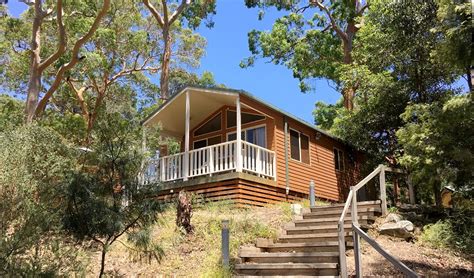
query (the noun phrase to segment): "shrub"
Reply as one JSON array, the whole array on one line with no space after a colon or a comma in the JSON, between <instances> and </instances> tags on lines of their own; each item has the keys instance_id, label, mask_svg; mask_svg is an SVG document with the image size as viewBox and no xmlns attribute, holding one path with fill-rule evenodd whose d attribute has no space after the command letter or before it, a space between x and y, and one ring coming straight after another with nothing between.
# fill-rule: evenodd
<instances>
[{"instance_id":1,"label":"shrub","mask_svg":"<svg viewBox=\"0 0 474 278\"><path fill-rule=\"evenodd\" d=\"M74 153L57 133L50 129L32 125L34 126L22 127L0 133L0 270L0 276L30 276L64 274L77 271L82 267L78 260L78 254L73 247L66 243L66 237L62 231L62 219L64 211L64 191L62 185L66 175L74 165Z\"/></svg>"},{"instance_id":2,"label":"shrub","mask_svg":"<svg viewBox=\"0 0 474 278\"><path fill-rule=\"evenodd\" d=\"M447 220L440 220L433 224L429 224L424 227L423 232L421 236L421 240L425 243L434 247L441 248L446 248L451 246L452 241L455 237L455 236L451 222Z\"/></svg>"}]
</instances>

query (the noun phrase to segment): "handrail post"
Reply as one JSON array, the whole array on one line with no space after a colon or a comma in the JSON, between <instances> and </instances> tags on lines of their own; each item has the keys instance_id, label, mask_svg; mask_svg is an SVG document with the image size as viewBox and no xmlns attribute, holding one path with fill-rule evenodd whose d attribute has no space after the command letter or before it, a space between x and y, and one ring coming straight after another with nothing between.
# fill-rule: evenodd
<instances>
[{"instance_id":1,"label":"handrail post","mask_svg":"<svg viewBox=\"0 0 474 278\"><path fill-rule=\"evenodd\" d=\"M163 182L165 181L165 158L163 157L164 158L160 158L160 169L161 167L160 172L161 172L160 175L160 181Z\"/></svg>"},{"instance_id":2,"label":"handrail post","mask_svg":"<svg viewBox=\"0 0 474 278\"><path fill-rule=\"evenodd\" d=\"M214 173L214 150L212 149L215 149L211 146L208 150L209 150L208 157L209 169L209 173L212 174Z\"/></svg>"},{"instance_id":3,"label":"handrail post","mask_svg":"<svg viewBox=\"0 0 474 278\"><path fill-rule=\"evenodd\" d=\"M354 227L356 226L353 223L352 228L353 233L354 249L355 269L356 273L356 277L358 278L362 277L362 263L360 249L360 237L357 231Z\"/></svg>"},{"instance_id":4,"label":"handrail post","mask_svg":"<svg viewBox=\"0 0 474 278\"><path fill-rule=\"evenodd\" d=\"M341 277L346 278L347 276L347 266L345 253L346 249L345 247L344 226L344 220L338 222L338 236L339 256L339 263L340 273Z\"/></svg>"},{"instance_id":5,"label":"handrail post","mask_svg":"<svg viewBox=\"0 0 474 278\"><path fill-rule=\"evenodd\" d=\"M359 226L358 220L357 203L357 191L353 189L355 188L352 186L351 185L350 190L353 191L352 198L351 209L351 213L352 223L357 226Z\"/></svg>"},{"instance_id":6,"label":"handrail post","mask_svg":"<svg viewBox=\"0 0 474 278\"><path fill-rule=\"evenodd\" d=\"M382 215L383 216L387 214L387 204L386 193L385 174L385 166L381 165L379 166L381 168L379 176L380 192L381 205Z\"/></svg>"},{"instance_id":7,"label":"handrail post","mask_svg":"<svg viewBox=\"0 0 474 278\"><path fill-rule=\"evenodd\" d=\"M222 229L221 233L222 241L221 247L222 263L224 267L229 267L229 259L230 255L229 244L229 220L222 220Z\"/></svg>"},{"instance_id":8,"label":"handrail post","mask_svg":"<svg viewBox=\"0 0 474 278\"><path fill-rule=\"evenodd\" d=\"M309 192L310 206L313 207L315 206L315 185L313 180L310 181Z\"/></svg>"}]
</instances>

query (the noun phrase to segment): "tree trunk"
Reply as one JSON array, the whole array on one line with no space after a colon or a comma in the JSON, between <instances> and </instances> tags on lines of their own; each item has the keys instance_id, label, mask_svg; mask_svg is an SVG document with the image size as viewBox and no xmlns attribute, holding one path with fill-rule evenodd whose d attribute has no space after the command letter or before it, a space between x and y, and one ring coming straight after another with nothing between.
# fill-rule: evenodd
<instances>
[{"instance_id":1,"label":"tree trunk","mask_svg":"<svg viewBox=\"0 0 474 278\"><path fill-rule=\"evenodd\" d=\"M178 198L177 211L177 216L176 223L178 227L182 227L188 235L189 234L193 232L193 227L191 223L192 211L191 197L184 191L184 190L179 192Z\"/></svg>"},{"instance_id":2,"label":"tree trunk","mask_svg":"<svg viewBox=\"0 0 474 278\"><path fill-rule=\"evenodd\" d=\"M348 111L352 111L354 107L354 98L356 89L352 86L348 86L344 88L343 89L343 102L344 106ZM343 60L344 64L349 65L353 64L352 63L352 40L353 34L346 33L348 34L348 38L345 40L343 40L343 45L344 55Z\"/></svg>"},{"instance_id":3,"label":"tree trunk","mask_svg":"<svg viewBox=\"0 0 474 278\"><path fill-rule=\"evenodd\" d=\"M40 53L41 47L41 40L40 33L42 18L43 17L41 7L43 1L35 1L35 12L34 16L32 29L31 50L30 74L28 82L28 87L26 105L25 109L26 123L30 124L33 120L35 115L35 111L38 104L39 96L41 88L41 72L39 68L41 61Z\"/></svg>"},{"instance_id":4,"label":"tree trunk","mask_svg":"<svg viewBox=\"0 0 474 278\"><path fill-rule=\"evenodd\" d=\"M471 92L473 91L473 86L472 81L471 72L470 68L467 68L467 80L470 93Z\"/></svg>"},{"instance_id":5,"label":"tree trunk","mask_svg":"<svg viewBox=\"0 0 474 278\"><path fill-rule=\"evenodd\" d=\"M355 94L355 90L351 87L349 87L343 89L343 102L344 106L348 111L352 111L354 107L354 103L353 102Z\"/></svg>"},{"instance_id":6,"label":"tree trunk","mask_svg":"<svg viewBox=\"0 0 474 278\"><path fill-rule=\"evenodd\" d=\"M161 95L161 99L165 101L166 100L170 97L169 94L169 70L171 55L171 37L169 32L170 26L166 24L163 28L163 32L164 46L162 64L161 68L160 85Z\"/></svg>"},{"instance_id":7,"label":"tree trunk","mask_svg":"<svg viewBox=\"0 0 474 278\"><path fill-rule=\"evenodd\" d=\"M103 277L105 269L105 262L106 258L107 246L105 243L102 247L101 258L101 266L99 274L99 277Z\"/></svg>"}]
</instances>

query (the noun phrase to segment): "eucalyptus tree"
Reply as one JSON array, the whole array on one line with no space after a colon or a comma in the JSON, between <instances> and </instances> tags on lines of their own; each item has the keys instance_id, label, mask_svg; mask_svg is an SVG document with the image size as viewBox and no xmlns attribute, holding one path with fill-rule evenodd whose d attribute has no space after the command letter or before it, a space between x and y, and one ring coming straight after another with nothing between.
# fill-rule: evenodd
<instances>
[{"instance_id":1,"label":"eucalyptus tree","mask_svg":"<svg viewBox=\"0 0 474 278\"><path fill-rule=\"evenodd\" d=\"M2 33L6 33L5 37L12 38L10 52L2 54L9 56L2 58L14 63L28 61L28 67L21 70L26 79L22 80L15 79L20 82L20 86L25 88L27 94L25 111L27 123L31 123L35 117L43 112L52 96L58 89L62 83L64 76L81 61L83 47L92 37L107 14L111 0L93 1L65 1L61 0L51 1L35 0L37 1L26 1L30 6L21 19L5 18L6 24L2 24ZM30 40L23 36L18 35L30 34ZM21 32L16 35L16 31ZM10 75L16 73L12 71Z\"/></svg>"},{"instance_id":2,"label":"eucalyptus tree","mask_svg":"<svg viewBox=\"0 0 474 278\"><path fill-rule=\"evenodd\" d=\"M245 0L246 6L250 8L258 7L263 10L271 7L288 12L289 13L277 19L270 31L263 31L253 30L248 33L249 49L252 55L241 63L242 67L252 66L257 57L270 58L274 64L282 64L293 71L293 77L300 79L300 89L304 92L310 89L305 80L312 78L325 78L335 82L338 86L341 85L341 75L340 66L353 64L353 55L354 41L360 28L360 21L369 5L365 1L359 0L344 1L340 0L297 0L293 1L263 0ZM341 86L344 108L353 110L353 101L358 85L352 86ZM260 18L264 15L261 11Z\"/></svg>"},{"instance_id":3,"label":"eucalyptus tree","mask_svg":"<svg viewBox=\"0 0 474 278\"><path fill-rule=\"evenodd\" d=\"M210 15L215 14L216 5L214 0L200 1L202 0L182 0L178 1L162 0L158 3L153 3L149 0L143 0L143 3L155 20L157 25L162 30L162 49L161 64L160 81L161 99L166 101L170 96L169 89L170 71L172 67L171 63L173 54L177 50L175 45L177 41L176 37L173 33L184 35L190 39L199 37L191 32L200 26L203 19L210 19ZM209 27L214 26L211 19L205 24ZM195 53L199 57L203 55L202 48L201 51ZM189 28L184 28L185 23Z\"/></svg>"}]
</instances>

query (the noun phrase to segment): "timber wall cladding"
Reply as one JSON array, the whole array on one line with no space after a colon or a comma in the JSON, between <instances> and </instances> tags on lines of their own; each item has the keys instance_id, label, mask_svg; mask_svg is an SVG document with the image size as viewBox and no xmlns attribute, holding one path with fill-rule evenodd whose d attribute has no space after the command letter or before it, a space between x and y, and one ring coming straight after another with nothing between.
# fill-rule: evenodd
<instances>
[{"instance_id":1,"label":"timber wall cladding","mask_svg":"<svg viewBox=\"0 0 474 278\"><path fill-rule=\"evenodd\" d=\"M360 180L359 171L362 155L355 155L355 159L354 163L350 163L348 148L340 142L323 134L316 140L316 131L311 128L291 119L287 118L288 128L298 131L308 136L310 140L309 148L310 158L309 164L292 159L290 153L290 145L288 141L288 152L289 184L290 190L308 195L309 189L309 184L312 179L315 183L316 195L321 198L337 201L344 199L348 192L349 186L354 185ZM245 96L241 97L242 102L270 116L274 121L274 141L271 148L276 152L277 160L277 182L279 188L286 188L285 161L284 124L284 114L254 101ZM344 150L344 162L345 166L344 171L339 171L335 169L334 156L334 147Z\"/></svg>"},{"instance_id":2,"label":"timber wall cladding","mask_svg":"<svg viewBox=\"0 0 474 278\"><path fill-rule=\"evenodd\" d=\"M262 206L287 201L294 201L306 198L306 195L296 192L290 192L290 196L286 196L284 189L243 179L234 179L225 181L210 183L192 186L184 188L187 191L199 195L198 200L200 199L204 202L209 202L229 200L240 206L245 206L249 205L254 206ZM170 190L164 191L158 194L158 199L168 201L174 201L181 189L176 189L171 194Z\"/></svg>"}]
</instances>

